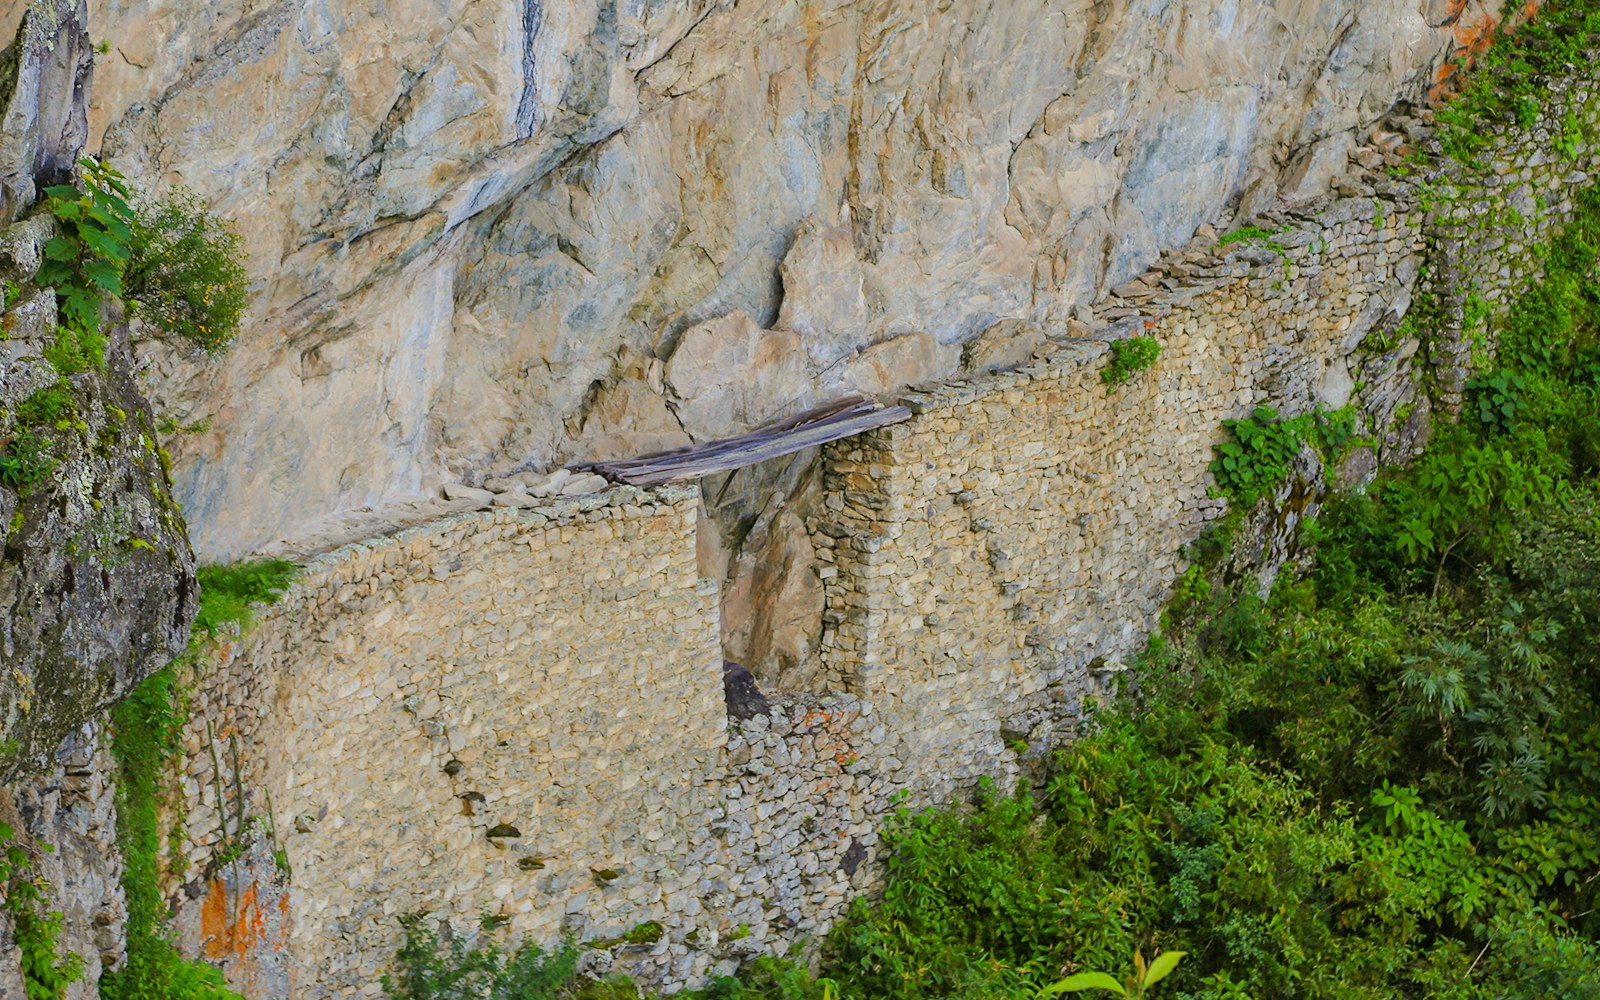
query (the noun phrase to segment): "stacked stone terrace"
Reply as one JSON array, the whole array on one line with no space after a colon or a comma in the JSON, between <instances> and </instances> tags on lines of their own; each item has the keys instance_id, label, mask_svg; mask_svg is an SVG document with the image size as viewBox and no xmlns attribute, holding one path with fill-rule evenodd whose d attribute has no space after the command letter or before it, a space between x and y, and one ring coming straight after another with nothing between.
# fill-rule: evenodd
<instances>
[{"instance_id":1,"label":"stacked stone terrace","mask_svg":"<svg viewBox=\"0 0 1600 1000\"><path fill-rule=\"evenodd\" d=\"M1353 478L1410 453L1427 428L1428 402L1417 382L1430 368L1457 386L1474 331L1462 319L1494 312L1537 268L1530 249L1571 213L1573 191L1588 182L1589 147L1552 148L1574 117L1597 132L1591 90L1562 90L1543 124L1495 149L1478 181L1443 178L1449 199L1421 198L1414 181L1377 175L1346 182L1347 197L1262 220L1271 237L1189 247L1100 309L1107 322L1095 337L1058 343L1048 356L1021 369L909 393L913 418L827 447L824 514L813 521L827 597L818 691L772 693L773 713L731 722L724 710L716 587L696 570L697 490L624 488L525 509L459 514L331 553L312 563L286 600L197 675L183 798L189 872L174 879L184 940L262 996L374 996L399 937L399 915L424 910L467 930L483 912L504 918L515 937L611 941L590 959L672 987L731 970L747 955L821 937L878 875L879 830L902 792L910 804L940 804L986 775L1009 787L1028 763L1062 740L1116 667L1144 645L1182 563L1181 548L1224 510L1206 471L1223 422L1267 402L1286 415L1355 403L1377 441L1340 470ZM1159 363L1116 390L1101 384L1109 340L1137 333L1161 342ZM1414 299L1437 297L1449 337L1429 360L1400 323ZM217 871L205 867L244 824L247 851ZM1454 283L1466 280L1486 309L1468 310ZM294 875L286 883L272 856L280 848Z\"/></svg>"}]
</instances>

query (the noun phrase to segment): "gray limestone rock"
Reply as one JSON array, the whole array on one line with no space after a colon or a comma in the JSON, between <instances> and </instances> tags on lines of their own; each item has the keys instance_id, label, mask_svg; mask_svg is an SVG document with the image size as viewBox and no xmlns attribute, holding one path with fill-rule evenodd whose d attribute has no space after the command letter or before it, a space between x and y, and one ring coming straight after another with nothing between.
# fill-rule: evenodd
<instances>
[{"instance_id":1,"label":"gray limestone rock","mask_svg":"<svg viewBox=\"0 0 1600 1000\"><path fill-rule=\"evenodd\" d=\"M43 463L25 481L0 479L0 512L5 543L0 559L0 726L10 746L0 757L0 780L42 768L62 739L184 648L199 600L182 511L174 500L150 410L134 383L125 327L115 326L104 371L77 372L44 391L61 400L61 414L52 423L25 427L13 403L0 413L13 460L24 450L36 451ZM0 386L16 378L32 381L39 367L16 366L0 372Z\"/></svg>"},{"instance_id":2,"label":"gray limestone rock","mask_svg":"<svg viewBox=\"0 0 1600 1000\"><path fill-rule=\"evenodd\" d=\"M1043 331L1036 324L1022 320L1005 320L989 326L975 339L967 343L962 354L963 370L972 373L994 372L1017 367L1029 361L1045 342Z\"/></svg>"},{"instance_id":3,"label":"gray limestone rock","mask_svg":"<svg viewBox=\"0 0 1600 1000\"><path fill-rule=\"evenodd\" d=\"M1437 0L1311 0L1286 17L1265 0L1142 8L1061 0L1036 4L959 0L933 17L918 3L690 3L527 5L400 0L381 9L337 0L314 8L211 0L97 4L95 31L117 49L97 63L89 134L146 190L181 179L240 225L259 290L245 337L214 372L181 354L154 351L152 376L175 412L234 413L210 434L175 442L180 496L196 514L196 545L210 558L231 558L297 532L306 520L431 490L449 478L511 467L551 467L725 436L768 418L759 403L826 398L845 365L861 387L927 371L922 347L874 348L917 333L955 350L1004 318L1031 321L1050 331L1198 230L1290 194L1311 199L1395 100L1416 98L1457 45L1450 27L1430 19ZM735 365L719 343L705 366L674 355L689 331L742 312L764 356ZM1484 0L1467 0L1461 24L1498 11Z\"/></svg>"},{"instance_id":4,"label":"gray limestone rock","mask_svg":"<svg viewBox=\"0 0 1600 1000\"><path fill-rule=\"evenodd\" d=\"M36 199L39 189L69 180L88 133L86 112L93 61L88 33L85 0L33 0L28 4L16 39L0 55L0 226L13 221Z\"/></svg>"}]
</instances>

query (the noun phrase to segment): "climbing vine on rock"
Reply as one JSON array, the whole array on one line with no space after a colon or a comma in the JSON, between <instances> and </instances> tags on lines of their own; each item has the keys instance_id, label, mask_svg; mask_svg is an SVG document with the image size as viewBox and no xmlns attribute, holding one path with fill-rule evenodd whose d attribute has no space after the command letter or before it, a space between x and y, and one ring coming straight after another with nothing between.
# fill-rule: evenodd
<instances>
[{"instance_id":1,"label":"climbing vine on rock","mask_svg":"<svg viewBox=\"0 0 1600 1000\"><path fill-rule=\"evenodd\" d=\"M4 909L12 921L16 947L20 953L26 1000L61 1000L67 988L82 977L84 966L82 958L75 954L59 955L58 941L63 925L63 915L58 911L48 911L47 882L30 874L34 860L29 849L15 840L15 831L8 824L0 823L0 884L5 886ZM41 844L40 849L49 850L48 846Z\"/></svg>"},{"instance_id":2,"label":"climbing vine on rock","mask_svg":"<svg viewBox=\"0 0 1600 1000\"><path fill-rule=\"evenodd\" d=\"M1355 411L1351 406L1335 411L1316 410L1293 418L1281 418L1273 407L1263 405L1256 408L1249 417L1223 422L1231 438L1215 446L1216 455L1210 467L1219 492L1246 506L1268 495L1287 478L1290 464L1305 443L1311 443L1328 464L1337 461L1355 441Z\"/></svg>"},{"instance_id":3,"label":"climbing vine on rock","mask_svg":"<svg viewBox=\"0 0 1600 1000\"><path fill-rule=\"evenodd\" d=\"M180 668L194 660L200 648L228 624L249 625L254 605L275 603L299 570L295 565L278 559L200 568L201 600L189 652L142 682L129 697L113 709L113 754L117 761L118 844L125 861L123 885L127 900L128 959L125 968L102 979L101 995L104 1000L237 1000L216 969L204 963L184 960L174 947L165 924L166 904L160 892L162 832L160 821L162 803L182 747L182 734L188 718L188 694L180 678ZM243 840L246 822L241 816L235 836L223 839L223 857Z\"/></svg>"}]
</instances>

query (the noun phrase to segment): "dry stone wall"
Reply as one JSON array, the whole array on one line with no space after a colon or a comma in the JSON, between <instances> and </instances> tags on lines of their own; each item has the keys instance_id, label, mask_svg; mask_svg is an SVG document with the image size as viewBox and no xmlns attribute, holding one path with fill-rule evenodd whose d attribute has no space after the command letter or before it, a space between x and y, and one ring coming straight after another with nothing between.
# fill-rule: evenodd
<instances>
[{"instance_id":1,"label":"dry stone wall","mask_svg":"<svg viewBox=\"0 0 1600 1000\"><path fill-rule=\"evenodd\" d=\"M1073 720L1125 658L1143 645L1183 564L1180 552L1225 505L1208 495L1210 451L1224 421L1271 402L1287 415L1347 404L1351 385L1341 372L1362 334L1351 322L1370 300L1392 302L1407 291L1393 274L1419 247L1421 229L1416 214L1393 211L1380 222L1366 216L1323 227L1321 237L1138 326L1164 347L1155 367L1113 390L1100 381L1110 351L1103 341L1062 346L1053 357L1009 373L909 394L914 419L861 436L829 453L826 484L834 517L817 522L834 561L827 588L830 621L822 646L835 685L876 703L907 742L908 759L942 762L919 776L919 784L944 794L983 774L1004 774L1016 766L1010 742L1056 743L1053 728ZM1412 392L1403 367L1395 372L1402 394Z\"/></svg>"},{"instance_id":2,"label":"dry stone wall","mask_svg":"<svg viewBox=\"0 0 1600 1000\"><path fill-rule=\"evenodd\" d=\"M197 677L187 757L185 822L193 882L179 916L185 938L256 995L374 993L398 932L397 915L427 908L470 925L483 911L508 918L514 931L553 941L572 928L640 923L635 914L666 908L657 871L681 858L712 817L708 782L726 741L714 590L698 579L694 551L696 499L683 489L645 496L626 489L541 509L463 515L335 552L313 564L285 600ZM269 848L227 866L208 871L229 842L249 844L265 836L295 874L286 896ZM240 924L237 914L276 891L288 916L279 926Z\"/></svg>"},{"instance_id":3,"label":"dry stone wall","mask_svg":"<svg viewBox=\"0 0 1600 1000\"><path fill-rule=\"evenodd\" d=\"M1572 212L1574 191L1589 181L1592 87L1560 85L1546 121L1486 152L1483 171L1347 178L1344 198L1263 219L1257 234L1191 244L1101 305L1096 336L1059 342L1027 367L910 392L911 419L826 448L821 515L809 522L827 603L810 691L773 693L771 713L730 721L724 707L716 586L696 570L697 492L676 487L648 493L622 488L541 509L460 514L323 556L243 640L221 647L196 676L183 799L188 872L171 882L185 946L220 962L254 996L376 996L405 914L424 910L469 934L483 912L504 918L513 937L590 942L589 969L615 968L669 988L731 970L746 956L820 938L880 873L878 835L896 803L935 804L989 776L1008 788L1056 744L1155 625L1187 543L1223 511L1207 467L1223 421L1269 403L1285 415L1353 406L1371 440L1330 473L1354 479L1412 452L1427 430L1432 377L1448 406L1462 366L1515 289L1539 270L1532 248ZM1323 470L1308 450L1306 478L1286 487L1250 561L1269 572L1285 557L1293 518L1315 509ZM1101 383L1111 340L1137 333L1162 344L1159 362L1117 389ZM1405 318L1421 301L1445 333L1424 345ZM1470 274L1470 294L1449 295L1453 275Z\"/></svg>"},{"instance_id":4,"label":"dry stone wall","mask_svg":"<svg viewBox=\"0 0 1600 1000\"><path fill-rule=\"evenodd\" d=\"M1476 169L1459 169L1436 179L1423 196L1431 211L1429 272L1426 284L1444 335L1436 339L1435 363L1445 399L1452 405L1459 403L1461 388L1475 361L1486 358L1490 333L1530 274L1543 271L1537 251L1574 211L1574 194L1592 183L1600 124L1600 85L1578 73L1566 78L1547 82L1553 95L1540 120L1525 130L1497 130L1489 147L1476 154L1482 165Z\"/></svg>"}]
</instances>

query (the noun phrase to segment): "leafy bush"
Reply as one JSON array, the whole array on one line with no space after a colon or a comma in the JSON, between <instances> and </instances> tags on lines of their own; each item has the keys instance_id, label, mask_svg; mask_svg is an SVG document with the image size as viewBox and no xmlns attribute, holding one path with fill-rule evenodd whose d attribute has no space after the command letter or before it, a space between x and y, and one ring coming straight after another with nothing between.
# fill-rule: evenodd
<instances>
[{"instance_id":1,"label":"leafy bush","mask_svg":"<svg viewBox=\"0 0 1600 1000\"><path fill-rule=\"evenodd\" d=\"M1231 437L1215 446L1215 458L1209 467L1219 491L1246 507L1272 493L1288 476L1290 464L1305 443L1311 443L1327 464L1335 463L1356 440L1354 407L1330 412L1319 409L1293 418L1281 418L1273 407L1263 405L1256 408L1248 418L1223 421Z\"/></svg>"},{"instance_id":2,"label":"leafy bush","mask_svg":"<svg viewBox=\"0 0 1600 1000\"><path fill-rule=\"evenodd\" d=\"M159 329L184 337L214 355L226 349L236 333L249 295L239 236L192 192L178 191L157 202L131 207L132 194L122 174L100 162L86 157L79 162L83 189L67 184L46 188L47 206L61 229L46 245L36 281L57 289L63 321L57 343L45 355L64 375L102 365L105 341L98 327L101 307L106 294L123 298L133 306L134 314Z\"/></svg>"},{"instance_id":3,"label":"leafy bush","mask_svg":"<svg viewBox=\"0 0 1600 1000\"><path fill-rule=\"evenodd\" d=\"M806 969L791 958L778 958L763 955L756 958L740 970L738 976L718 977L707 990L677 995L708 1000L839 1000L838 984L830 979L813 977Z\"/></svg>"},{"instance_id":4,"label":"leafy bush","mask_svg":"<svg viewBox=\"0 0 1600 1000\"><path fill-rule=\"evenodd\" d=\"M1110 347L1114 357L1101 374L1102 381L1109 386L1116 386L1127 382L1135 373L1152 367L1158 359L1161 347L1152 337L1133 337L1111 342Z\"/></svg>"},{"instance_id":5,"label":"leafy bush","mask_svg":"<svg viewBox=\"0 0 1600 1000\"><path fill-rule=\"evenodd\" d=\"M401 917L405 938L396 956L397 970L382 977L383 990L395 1000L566 1000L578 996L584 982L575 969L581 952L570 943L550 954L532 943L508 954L488 933L494 924L485 920L483 936L471 944L453 933L442 938L421 913ZM631 987L612 995L634 997ZM583 995L600 1000L605 994L591 991Z\"/></svg>"},{"instance_id":6,"label":"leafy bush","mask_svg":"<svg viewBox=\"0 0 1600 1000\"><path fill-rule=\"evenodd\" d=\"M247 626L251 619L251 605L258 603L273 603L297 576L300 567L287 560L269 559L199 567L197 573L200 586L200 607L194 626L197 632L213 635L226 624L236 622Z\"/></svg>"},{"instance_id":7,"label":"leafy bush","mask_svg":"<svg viewBox=\"0 0 1600 1000\"><path fill-rule=\"evenodd\" d=\"M1133 956L1134 971L1120 982L1107 972L1093 971L1074 974L1044 988L1038 995L1042 998L1092 990L1108 992L1118 996L1142 1000L1154 986L1168 976L1186 954L1180 951L1163 952L1147 965L1140 950L1136 949Z\"/></svg>"},{"instance_id":8,"label":"leafy bush","mask_svg":"<svg viewBox=\"0 0 1600 1000\"><path fill-rule=\"evenodd\" d=\"M18 404L15 412L16 422L23 427L51 426L70 413L73 407L72 397L69 389L63 382L36 390Z\"/></svg>"},{"instance_id":9,"label":"leafy bush","mask_svg":"<svg viewBox=\"0 0 1600 1000\"><path fill-rule=\"evenodd\" d=\"M125 277L126 297L135 302L134 315L160 329L180 336L215 355L228 348L236 334L249 296L240 236L227 223L211 213L202 199L192 192L180 190L153 204L141 205L133 221L132 254Z\"/></svg>"},{"instance_id":10,"label":"leafy bush","mask_svg":"<svg viewBox=\"0 0 1600 1000\"><path fill-rule=\"evenodd\" d=\"M55 468L55 459L51 453L50 444L47 439L31 428L24 428L16 433L0 447L0 483L24 495Z\"/></svg>"},{"instance_id":11,"label":"leafy bush","mask_svg":"<svg viewBox=\"0 0 1600 1000\"><path fill-rule=\"evenodd\" d=\"M58 185L46 189L47 207L60 226L60 233L47 242L37 279L40 284L57 288L63 318L70 334L98 334L100 309L104 295L123 295L122 273L128 262L134 215L128 203L130 193L120 173L89 157L79 161L84 190L71 185Z\"/></svg>"},{"instance_id":12,"label":"leafy bush","mask_svg":"<svg viewBox=\"0 0 1600 1000\"><path fill-rule=\"evenodd\" d=\"M1474 400L1480 422L1495 432L1508 434L1515 432L1517 419L1526 408L1522 398L1525 386L1523 380L1514 372L1502 369L1493 373L1467 381L1466 388Z\"/></svg>"}]
</instances>

